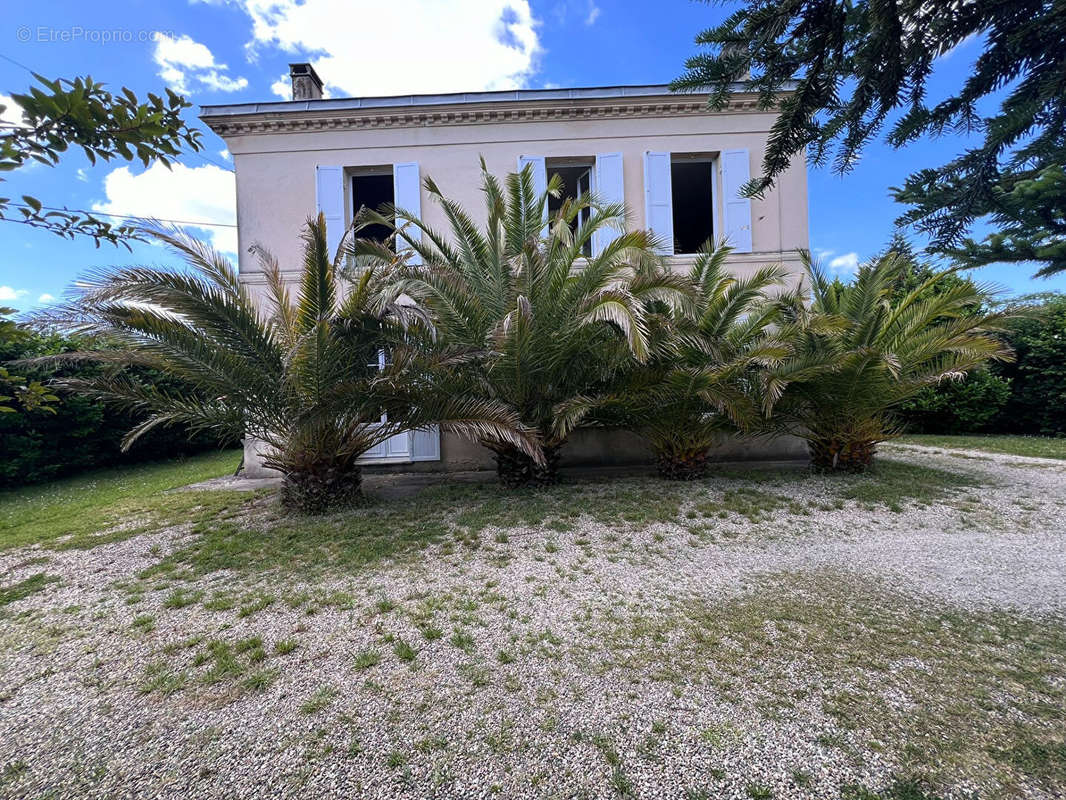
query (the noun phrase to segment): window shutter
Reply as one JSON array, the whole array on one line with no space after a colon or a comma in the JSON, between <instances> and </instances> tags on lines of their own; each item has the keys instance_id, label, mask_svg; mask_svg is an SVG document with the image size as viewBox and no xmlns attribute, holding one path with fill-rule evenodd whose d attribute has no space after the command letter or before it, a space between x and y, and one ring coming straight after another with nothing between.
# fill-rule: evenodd
<instances>
[{"instance_id":1,"label":"window shutter","mask_svg":"<svg viewBox=\"0 0 1066 800\"><path fill-rule=\"evenodd\" d=\"M544 156L534 156L520 155L518 158L518 170L521 171L527 164L531 165L534 193L538 199L543 196L547 189L547 176L546 165ZM545 206L544 212L545 222L547 219L547 206Z\"/></svg>"},{"instance_id":2,"label":"window shutter","mask_svg":"<svg viewBox=\"0 0 1066 800\"><path fill-rule=\"evenodd\" d=\"M645 225L660 243L655 252L668 255L674 253L673 230L671 172L671 156L669 152L646 151L644 156L645 216Z\"/></svg>"},{"instance_id":3,"label":"window shutter","mask_svg":"<svg viewBox=\"0 0 1066 800\"><path fill-rule=\"evenodd\" d=\"M751 200L741 196L740 191L750 178L750 168L749 153L747 149L725 150L722 156L723 185L725 198L724 210L725 232L729 245L738 253L753 253L751 210Z\"/></svg>"},{"instance_id":4,"label":"window shutter","mask_svg":"<svg viewBox=\"0 0 1066 800\"><path fill-rule=\"evenodd\" d=\"M318 212L324 215L326 226L326 237L331 260L335 256L345 230L345 206L343 166L316 166L316 207Z\"/></svg>"},{"instance_id":5,"label":"window shutter","mask_svg":"<svg viewBox=\"0 0 1066 800\"><path fill-rule=\"evenodd\" d=\"M398 208L408 211L417 217L421 218L421 185L419 167L417 161L393 164L394 196L394 205ZM405 233L411 241L421 242L421 230L410 225L405 229ZM408 262L414 264L421 264L422 260L420 255L413 250ZM397 246L398 250L411 249L406 247L402 237L398 237ZM397 218L396 223L399 228L408 221L404 218Z\"/></svg>"},{"instance_id":6,"label":"window shutter","mask_svg":"<svg viewBox=\"0 0 1066 800\"><path fill-rule=\"evenodd\" d=\"M438 426L431 426L424 429L415 430L411 434L411 461L440 461L440 434Z\"/></svg>"},{"instance_id":7,"label":"window shutter","mask_svg":"<svg viewBox=\"0 0 1066 800\"><path fill-rule=\"evenodd\" d=\"M605 204L624 203L623 161L621 153L597 154L595 165L595 193L600 201ZM612 241L619 235L619 231L608 228L604 228L594 232L592 246L592 255L596 256Z\"/></svg>"}]
</instances>

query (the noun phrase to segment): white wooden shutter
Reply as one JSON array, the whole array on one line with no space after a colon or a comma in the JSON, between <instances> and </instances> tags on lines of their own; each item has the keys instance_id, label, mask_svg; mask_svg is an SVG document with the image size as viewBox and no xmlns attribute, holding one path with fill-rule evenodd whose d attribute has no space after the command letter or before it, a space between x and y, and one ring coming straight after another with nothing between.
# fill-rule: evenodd
<instances>
[{"instance_id":1,"label":"white wooden shutter","mask_svg":"<svg viewBox=\"0 0 1066 800\"><path fill-rule=\"evenodd\" d=\"M521 171L527 164L531 165L534 193L537 198L541 198L547 190L547 176L546 165L544 156L538 156L520 155L518 158L518 170ZM547 219L547 205L545 205L544 212L545 222Z\"/></svg>"},{"instance_id":2,"label":"white wooden shutter","mask_svg":"<svg viewBox=\"0 0 1066 800\"><path fill-rule=\"evenodd\" d=\"M394 205L398 208L408 211L417 217L421 218L421 187L419 166L416 161L393 164L394 196ZM421 230L409 224L405 229L406 236L412 241L421 242ZM420 255L412 249L409 263L416 264L421 264L422 260ZM397 244L398 250L411 249L406 247L402 237L398 237ZM395 221L398 227L402 226L408 221L404 218L399 218Z\"/></svg>"},{"instance_id":3,"label":"white wooden shutter","mask_svg":"<svg viewBox=\"0 0 1066 800\"><path fill-rule=\"evenodd\" d=\"M621 153L608 153L597 155L595 165L595 192L600 202L605 204L624 203L623 160ZM596 256L603 250L605 246L615 239L621 231L603 228L593 234L592 249L592 255Z\"/></svg>"},{"instance_id":4,"label":"white wooden shutter","mask_svg":"<svg viewBox=\"0 0 1066 800\"><path fill-rule=\"evenodd\" d=\"M330 258L334 258L345 229L345 211L343 166L316 166L316 207L318 212L324 215L326 224L327 242Z\"/></svg>"},{"instance_id":5,"label":"white wooden shutter","mask_svg":"<svg viewBox=\"0 0 1066 800\"><path fill-rule=\"evenodd\" d=\"M431 426L425 429L414 430L411 434L411 461L440 461L440 434L438 426Z\"/></svg>"},{"instance_id":6,"label":"white wooden shutter","mask_svg":"<svg viewBox=\"0 0 1066 800\"><path fill-rule=\"evenodd\" d=\"M671 154L667 152L646 151L644 155L645 219L646 226L658 240L657 253L670 255L674 252L672 207Z\"/></svg>"},{"instance_id":7,"label":"white wooden shutter","mask_svg":"<svg viewBox=\"0 0 1066 800\"><path fill-rule=\"evenodd\" d=\"M740 195L740 191L750 178L750 158L748 149L725 150L721 160L725 201L724 209L725 234L730 246L738 253L749 253L753 252L751 205L751 200Z\"/></svg>"}]
</instances>

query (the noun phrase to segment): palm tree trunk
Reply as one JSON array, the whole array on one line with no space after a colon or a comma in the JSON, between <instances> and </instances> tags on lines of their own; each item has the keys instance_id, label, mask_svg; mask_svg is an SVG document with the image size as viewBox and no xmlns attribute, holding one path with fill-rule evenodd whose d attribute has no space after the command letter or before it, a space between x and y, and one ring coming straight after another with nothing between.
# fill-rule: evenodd
<instances>
[{"instance_id":1,"label":"palm tree trunk","mask_svg":"<svg viewBox=\"0 0 1066 800\"><path fill-rule=\"evenodd\" d=\"M297 471L292 471L284 475L280 495L281 503L285 508L307 514L319 514L334 510L362 505L365 501L361 486L361 469L357 466L328 463Z\"/></svg>"},{"instance_id":2,"label":"palm tree trunk","mask_svg":"<svg viewBox=\"0 0 1066 800\"><path fill-rule=\"evenodd\" d=\"M829 436L808 440L808 447L812 467L815 471L825 473L841 472L848 473L860 473L865 471L872 465L878 442L865 439L855 439Z\"/></svg>"},{"instance_id":3,"label":"palm tree trunk","mask_svg":"<svg viewBox=\"0 0 1066 800\"><path fill-rule=\"evenodd\" d=\"M527 454L512 446L495 443L489 446L494 452L499 482L504 488L511 489L527 487L541 487L555 485L558 481L559 446L543 448L545 464L538 464Z\"/></svg>"},{"instance_id":4,"label":"palm tree trunk","mask_svg":"<svg viewBox=\"0 0 1066 800\"><path fill-rule=\"evenodd\" d=\"M701 479L706 476L708 467L708 448L685 451L657 451L657 468L659 476L667 480L688 481Z\"/></svg>"}]
</instances>

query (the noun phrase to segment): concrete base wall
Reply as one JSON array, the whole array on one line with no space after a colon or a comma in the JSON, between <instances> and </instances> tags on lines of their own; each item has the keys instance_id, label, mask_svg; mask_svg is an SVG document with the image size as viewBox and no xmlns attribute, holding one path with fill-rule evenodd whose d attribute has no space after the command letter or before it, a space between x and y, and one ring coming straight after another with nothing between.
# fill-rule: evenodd
<instances>
[{"instance_id":1,"label":"concrete base wall","mask_svg":"<svg viewBox=\"0 0 1066 800\"><path fill-rule=\"evenodd\" d=\"M560 466L637 466L654 464L653 454L643 439L628 431L585 429L574 432L561 453ZM445 472L495 469L492 451L452 434L443 434L441 441L441 461L369 465L364 468L368 473L387 472ZM756 460L806 460L808 456L804 441L793 436L764 439L724 435L710 455L712 461L728 462ZM244 476L250 478L274 477L279 473L263 466L264 445L260 440L248 439L244 441Z\"/></svg>"}]
</instances>

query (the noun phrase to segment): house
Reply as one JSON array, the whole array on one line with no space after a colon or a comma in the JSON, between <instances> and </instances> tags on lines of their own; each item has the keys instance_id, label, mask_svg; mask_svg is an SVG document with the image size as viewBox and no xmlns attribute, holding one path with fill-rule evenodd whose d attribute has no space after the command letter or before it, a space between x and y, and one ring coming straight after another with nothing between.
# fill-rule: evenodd
<instances>
[{"instance_id":1,"label":"house","mask_svg":"<svg viewBox=\"0 0 1066 800\"><path fill-rule=\"evenodd\" d=\"M265 291L265 281L247 247L255 242L265 245L283 264L300 264L300 229L310 213L322 211L335 244L358 208L389 202L419 213L432 228L447 229L441 209L426 200L423 179L431 175L444 192L475 215L483 206L479 181L480 157L491 171L501 175L529 164L540 186L555 172L562 177L567 195L591 190L606 201L626 203L630 225L654 231L673 265L682 270L704 240L727 236L734 249L729 266L740 273L777 261L799 272L798 249L808 247L806 170L800 156L761 200L741 198L739 191L759 165L775 113L757 109L756 98L739 86L724 111L708 112L705 94L672 94L665 85L502 91L455 94L323 99L321 81L310 64L292 64L293 101L202 107L201 119L224 139L235 164L240 278L253 294ZM467 469L492 465L489 451L454 437L429 431L395 437L365 457L368 463L420 469ZM579 431L563 455L563 462L623 462L647 459L649 454L637 438L618 432ZM723 441L720 458L797 456L804 451L797 441L755 442ZM253 475L259 470L256 442L246 443L246 470Z\"/></svg>"}]
</instances>

